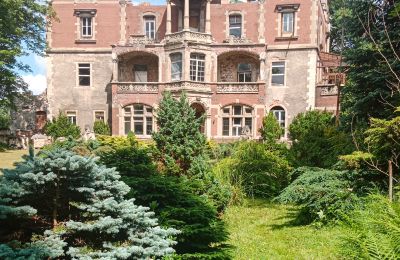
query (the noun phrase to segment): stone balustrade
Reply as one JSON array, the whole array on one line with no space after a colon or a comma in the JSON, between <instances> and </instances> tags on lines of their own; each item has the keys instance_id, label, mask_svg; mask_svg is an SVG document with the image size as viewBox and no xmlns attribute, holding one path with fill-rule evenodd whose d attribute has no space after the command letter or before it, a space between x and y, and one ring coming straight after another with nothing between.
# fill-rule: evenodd
<instances>
[{"instance_id":1,"label":"stone balustrade","mask_svg":"<svg viewBox=\"0 0 400 260\"><path fill-rule=\"evenodd\" d=\"M143 46L151 44L155 44L156 42L154 39L150 39L144 35L130 35L130 36L127 43L128 46Z\"/></svg>"},{"instance_id":2,"label":"stone balustrade","mask_svg":"<svg viewBox=\"0 0 400 260\"><path fill-rule=\"evenodd\" d=\"M133 83L116 83L117 87L117 93L120 94L139 93L158 93L159 91L159 84L161 83L155 82L135 82Z\"/></svg>"},{"instance_id":3,"label":"stone balustrade","mask_svg":"<svg viewBox=\"0 0 400 260\"><path fill-rule=\"evenodd\" d=\"M217 85L217 93L259 93L259 88L262 83L256 82L229 82L219 83Z\"/></svg>"},{"instance_id":4,"label":"stone balustrade","mask_svg":"<svg viewBox=\"0 0 400 260\"><path fill-rule=\"evenodd\" d=\"M191 90L196 90L211 91L211 89L210 84L205 82L185 81L178 81L176 82L166 83L165 85L168 90L178 90L182 89Z\"/></svg>"},{"instance_id":5,"label":"stone balustrade","mask_svg":"<svg viewBox=\"0 0 400 260\"><path fill-rule=\"evenodd\" d=\"M181 43L185 41L208 44L212 43L213 39L211 34L196 32L185 30L183 31L182 31L165 35L165 42L168 44Z\"/></svg>"}]
</instances>

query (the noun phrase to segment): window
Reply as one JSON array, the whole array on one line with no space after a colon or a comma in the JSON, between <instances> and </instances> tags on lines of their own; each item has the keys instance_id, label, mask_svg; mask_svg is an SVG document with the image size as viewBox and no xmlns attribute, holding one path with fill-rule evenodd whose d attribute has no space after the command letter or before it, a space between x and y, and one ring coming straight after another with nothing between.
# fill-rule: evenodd
<instances>
[{"instance_id":1,"label":"window","mask_svg":"<svg viewBox=\"0 0 400 260\"><path fill-rule=\"evenodd\" d=\"M134 81L137 82L147 82L148 80L148 70L147 65L140 65L136 64L133 69L134 71Z\"/></svg>"},{"instance_id":2,"label":"window","mask_svg":"<svg viewBox=\"0 0 400 260\"><path fill-rule=\"evenodd\" d=\"M282 15L282 35L289 34L293 34L294 32L294 12L283 12Z\"/></svg>"},{"instance_id":3,"label":"window","mask_svg":"<svg viewBox=\"0 0 400 260\"><path fill-rule=\"evenodd\" d=\"M93 31L92 24L92 17L81 17L81 36L84 37L92 37L92 29Z\"/></svg>"},{"instance_id":4,"label":"window","mask_svg":"<svg viewBox=\"0 0 400 260\"><path fill-rule=\"evenodd\" d=\"M240 15L230 15L229 18L229 35L234 37L241 38L242 34L242 16Z\"/></svg>"},{"instance_id":5,"label":"window","mask_svg":"<svg viewBox=\"0 0 400 260\"><path fill-rule=\"evenodd\" d=\"M105 120L104 111L95 111L95 121L100 121L105 122Z\"/></svg>"},{"instance_id":6,"label":"window","mask_svg":"<svg viewBox=\"0 0 400 260\"><path fill-rule=\"evenodd\" d=\"M155 39L155 17L153 16L144 16L144 26L145 36L149 39Z\"/></svg>"},{"instance_id":7,"label":"window","mask_svg":"<svg viewBox=\"0 0 400 260\"><path fill-rule=\"evenodd\" d=\"M274 85L284 85L285 81L285 62L272 62L272 69L271 84Z\"/></svg>"},{"instance_id":8,"label":"window","mask_svg":"<svg viewBox=\"0 0 400 260\"><path fill-rule=\"evenodd\" d=\"M253 110L251 107L242 105L233 105L222 108L222 136L235 136L248 135L252 135L253 131Z\"/></svg>"},{"instance_id":9,"label":"window","mask_svg":"<svg viewBox=\"0 0 400 260\"><path fill-rule=\"evenodd\" d=\"M171 54L170 59L171 57L171 80L173 81L177 81L181 80L182 72L182 54L180 53L174 53L176 54Z\"/></svg>"},{"instance_id":10,"label":"window","mask_svg":"<svg viewBox=\"0 0 400 260\"><path fill-rule=\"evenodd\" d=\"M272 114L273 113L277 120L279 124L282 128L285 128L285 110L281 107L273 107L271 110Z\"/></svg>"},{"instance_id":11,"label":"window","mask_svg":"<svg viewBox=\"0 0 400 260\"><path fill-rule=\"evenodd\" d=\"M252 81L252 77L251 66L250 64L239 64L238 67L238 82L250 82Z\"/></svg>"},{"instance_id":12,"label":"window","mask_svg":"<svg viewBox=\"0 0 400 260\"><path fill-rule=\"evenodd\" d=\"M190 79L193 81L199 81L203 82L204 81L205 61L205 55L203 54L191 54L190 59Z\"/></svg>"},{"instance_id":13,"label":"window","mask_svg":"<svg viewBox=\"0 0 400 260\"><path fill-rule=\"evenodd\" d=\"M147 136L152 134L154 125L153 114L153 109L149 106L142 104L133 104L135 105L130 105L124 108L124 132L126 135L131 131L136 135L142 135Z\"/></svg>"},{"instance_id":14,"label":"window","mask_svg":"<svg viewBox=\"0 0 400 260\"><path fill-rule=\"evenodd\" d=\"M90 75L91 69L91 64L89 63L79 63L78 66L78 78L79 86L90 86L91 84L91 73Z\"/></svg>"},{"instance_id":15,"label":"window","mask_svg":"<svg viewBox=\"0 0 400 260\"><path fill-rule=\"evenodd\" d=\"M77 119L76 112L74 111L67 111L66 113L67 119L68 117L69 122L75 125L77 124Z\"/></svg>"}]
</instances>

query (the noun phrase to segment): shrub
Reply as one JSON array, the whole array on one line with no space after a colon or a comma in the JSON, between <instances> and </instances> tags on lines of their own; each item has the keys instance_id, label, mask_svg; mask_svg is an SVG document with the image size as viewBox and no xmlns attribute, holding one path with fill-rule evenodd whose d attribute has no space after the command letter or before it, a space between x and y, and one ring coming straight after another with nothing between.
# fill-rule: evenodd
<instances>
[{"instance_id":1,"label":"shrub","mask_svg":"<svg viewBox=\"0 0 400 260\"><path fill-rule=\"evenodd\" d=\"M283 134L283 130L280 126L276 118L272 112L271 112L263 118L262 128L259 131L261 134L263 141L268 144L275 144L277 139L278 140Z\"/></svg>"},{"instance_id":2,"label":"shrub","mask_svg":"<svg viewBox=\"0 0 400 260\"><path fill-rule=\"evenodd\" d=\"M94 122L93 130L96 135L105 135L109 136L111 133L110 128L108 124L100 120L98 120Z\"/></svg>"},{"instance_id":3,"label":"shrub","mask_svg":"<svg viewBox=\"0 0 400 260\"><path fill-rule=\"evenodd\" d=\"M46 134L50 136L54 139L56 139L60 137L68 137L79 138L81 135L81 131L79 127L71 123L66 115L60 112L58 116L58 117L53 118L53 120L46 123L44 130Z\"/></svg>"},{"instance_id":4,"label":"shrub","mask_svg":"<svg viewBox=\"0 0 400 260\"><path fill-rule=\"evenodd\" d=\"M338 219L346 212L354 208L358 198L357 193L358 187L357 187L353 172L332 170L317 168L303 167L295 170L291 175L295 180L289 186L285 188L277 198L277 202L284 203L296 204L303 207L302 213L310 222L316 220L323 222Z\"/></svg>"},{"instance_id":5,"label":"shrub","mask_svg":"<svg viewBox=\"0 0 400 260\"><path fill-rule=\"evenodd\" d=\"M0 142L0 152L3 152L7 150L8 148L9 150L9 146L7 144Z\"/></svg>"},{"instance_id":6,"label":"shrub","mask_svg":"<svg viewBox=\"0 0 400 260\"><path fill-rule=\"evenodd\" d=\"M130 132L127 137L121 136L110 136L100 135L96 137L101 146L106 146L111 148L115 150L124 147L134 146L138 145L138 141L136 139L135 135L131 132Z\"/></svg>"},{"instance_id":7,"label":"shrub","mask_svg":"<svg viewBox=\"0 0 400 260\"><path fill-rule=\"evenodd\" d=\"M294 141L290 151L293 161L293 165L297 167L302 166L308 166L326 168L333 166L338 160L338 156L350 153L353 151L353 146L351 138L346 134L338 130L335 126L331 112L316 111L308 111L297 115L289 127L290 138Z\"/></svg>"},{"instance_id":8,"label":"shrub","mask_svg":"<svg viewBox=\"0 0 400 260\"><path fill-rule=\"evenodd\" d=\"M154 213L149 212L147 208L134 204L134 199L126 200L125 196L131 189L120 180L120 175L116 171L97 164L96 159L83 157L66 150L56 149L42 153L34 158L30 157L24 162L18 164L15 170L5 170L0 182L0 241L5 242L0 248L0 255L4 258L11 258L16 255L26 254L27 249L32 249L33 253L24 256L30 259L38 255L42 258L94 259L144 259L163 256L174 252L171 246L175 243L168 238L177 234L176 230L160 228L153 217ZM37 254L38 248L43 249L43 253ZM18 238L19 243L12 242Z\"/></svg>"},{"instance_id":9,"label":"shrub","mask_svg":"<svg viewBox=\"0 0 400 260\"><path fill-rule=\"evenodd\" d=\"M287 185L288 179L288 173L292 170L287 161L279 152L269 150L266 145L252 141L244 141L237 145L232 156L223 160L216 165L214 170L219 178L228 182L235 187L240 187L246 195L250 196L269 197L274 197Z\"/></svg>"},{"instance_id":10,"label":"shrub","mask_svg":"<svg viewBox=\"0 0 400 260\"><path fill-rule=\"evenodd\" d=\"M349 228L349 231L345 233L345 240L342 245L343 253L347 258L356 259L400 259L400 206L398 202L390 203L388 199L378 194L372 194L364 199L362 203L357 208L346 215L345 226Z\"/></svg>"},{"instance_id":11,"label":"shrub","mask_svg":"<svg viewBox=\"0 0 400 260\"><path fill-rule=\"evenodd\" d=\"M10 109L5 106L4 106L0 104L0 130L3 129L9 129L10 126L12 121L11 118L10 113Z\"/></svg>"}]
</instances>

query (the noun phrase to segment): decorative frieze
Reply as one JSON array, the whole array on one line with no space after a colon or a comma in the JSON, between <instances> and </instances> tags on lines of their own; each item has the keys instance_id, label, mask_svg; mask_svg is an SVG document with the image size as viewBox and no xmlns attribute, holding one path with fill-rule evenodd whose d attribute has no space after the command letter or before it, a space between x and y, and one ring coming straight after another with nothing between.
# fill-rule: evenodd
<instances>
[{"instance_id":1,"label":"decorative frieze","mask_svg":"<svg viewBox=\"0 0 400 260\"><path fill-rule=\"evenodd\" d=\"M157 83L118 83L118 88L117 93L121 94L130 93L158 93L159 89L159 84Z\"/></svg>"},{"instance_id":2,"label":"decorative frieze","mask_svg":"<svg viewBox=\"0 0 400 260\"><path fill-rule=\"evenodd\" d=\"M143 46L151 44L155 44L155 40L154 39L150 39L144 35L132 35L129 37L128 44L130 46Z\"/></svg>"},{"instance_id":3,"label":"decorative frieze","mask_svg":"<svg viewBox=\"0 0 400 260\"><path fill-rule=\"evenodd\" d=\"M212 43L212 38L211 34L195 32L191 31L183 31L179 32L165 35L165 42L168 44L181 43L185 41L195 42L200 43L208 44Z\"/></svg>"},{"instance_id":4,"label":"decorative frieze","mask_svg":"<svg viewBox=\"0 0 400 260\"><path fill-rule=\"evenodd\" d=\"M324 96L333 96L338 95L338 90L337 86L323 86L325 87L321 87L321 92L320 92L321 94L319 95Z\"/></svg>"},{"instance_id":5,"label":"decorative frieze","mask_svg":"<svg viewBox=\"0 0 400 260\"><path fill-rule=\"evenodd\" d=\"M224 43L235 44L248 44L252 43L252 41L248 39L243 37L240 38L232 36L224 40Z\"/></svg>"},{"instance_id":6,"label":"decorative frieze","mask_svg":"<svg viewBox=\"0 0 400 260\"><path fill-rule=\"evenodd\" d=\"M178 82L176 82L168 83L167 86L168 87L172 89L181 89L179 88L186 89L196 89L209 90L210 88L208 84L204 82L183 81L182 81Z\"/></svg>"},{"instance_id":7,"label":"decorative frieze","mask_svg":"<svg viewBox=\"0 0 400 260\"><path fill-rule=\"evenodd\" d=\"M259 91L259 83L225 83L223 84L218 84L217 87L217 93L258 93Z\"/></svg>"}]
</instances>

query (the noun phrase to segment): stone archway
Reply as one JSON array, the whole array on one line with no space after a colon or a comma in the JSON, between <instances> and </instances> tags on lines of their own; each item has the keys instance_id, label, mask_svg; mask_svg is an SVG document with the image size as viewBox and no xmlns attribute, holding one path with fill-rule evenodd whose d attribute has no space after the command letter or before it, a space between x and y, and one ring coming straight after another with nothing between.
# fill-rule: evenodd
<instances>
[{"instance_id":1,"label":"stone archway","mask_svg":"<svg viewBox=\"0 0 400 260\"><path fill-rule=\"evenodd\" d=\"M196 102L191 104L191 108L192 108L195 110L195 114L196 118L200 118L201 116L205 115L206 111L203 105L200 103L199 103ZM205 134L205 118L200 128L201 133Z\"/></svg>"}]
</instances>

